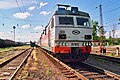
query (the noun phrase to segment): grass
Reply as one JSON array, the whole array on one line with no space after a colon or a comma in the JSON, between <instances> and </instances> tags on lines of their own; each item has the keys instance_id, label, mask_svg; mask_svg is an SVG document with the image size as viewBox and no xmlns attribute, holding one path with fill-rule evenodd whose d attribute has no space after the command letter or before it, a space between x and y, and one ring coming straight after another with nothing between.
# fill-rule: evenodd
<instances>
[{"instance_id":1,"label":"grass","mask_svg":"<svg viewBox=\"0 0 120 80\"><path fill-rule=\"evenodd\" d=\"M11 50L16 49L14 50L19 49L24 49L30 47L28 46L20 46L18 47L12 47L0 48L0 52L6 51L7 50Z\"/></svg>"},{"instance_id":2,"label":"grass","mask_svg":"<svg viewBox=\"0 0 120 80\"><path fill-rule=\"evenodd\" d=\"M7 52L2 52L1 51L0 56L3 56L7 54Z\"/></svg>"},{"instance_id":3,"label":"grass","mask_svg":"<svg viewBox=\"0 0 120 80\"><path fill-rule=\"evenodd\" d=\"M117 55L114 53L111 53L107 54L107 56L115 57Z\"/></svg>"},{"instance_id":4,"label":"grass","mask_svg":"<svg viewBox=\"0 0 120 80\"><path fill-rule=\"evenodd\" d=\"M6 48L0 48L0 56L4 56L4 55L8 54L8 51L13 50L15 49L12 47L8 47Z\"/></svg>"},{"instance_id":5,"label":"grass","mask_svg":"<svg viewBox=\"0 0 120 80\"><path fill-rule=\"evenodd\" d=\"M0 48L0 56L3 56L7 54L9 50L10 51L12 51L23 50L28 47L26 46L21 46L17 47L10 47L4 48Z\"/></svg>"},{"instance_id":6,"label":"grass","mask_svg":"<svg viewBox=\"0 0 120 80\"><path fill-rule=\"evenodd\" d=\"M46 70L46 74L49 76L53 75L52 74L52 70Z\"/></svg>"},{"instance_id":7,"label":"grass","mask_svg":"<svg viewBox=\"0 0 120 80\"><path fill-rule=\"evenodd\" d=\"M8 47L6 48L0 48L0 52L11 50L15 49L13 48L15 47Z\"/></svg>"}]
</instances>

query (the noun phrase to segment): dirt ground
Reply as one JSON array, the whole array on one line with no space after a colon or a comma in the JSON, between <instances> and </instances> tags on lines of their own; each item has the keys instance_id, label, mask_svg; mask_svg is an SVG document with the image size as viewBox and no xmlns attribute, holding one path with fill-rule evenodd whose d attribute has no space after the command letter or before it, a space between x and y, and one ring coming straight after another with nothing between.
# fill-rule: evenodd
<instances>
[{"instance_id":1,"label":"dirt ground","mask_svg":"<svg viewBox=\"0 0 120 80\"><path fill-rule=\"evenodd\" d=\"M20 73L16 78L15 80L68 80L68 79L64 77L61 73L57 67L56 69L56 67L43 53L43 52L38 49L35 48L30 56L27 61L27 63L23 68Z\"/></svg>"}]
</instances>

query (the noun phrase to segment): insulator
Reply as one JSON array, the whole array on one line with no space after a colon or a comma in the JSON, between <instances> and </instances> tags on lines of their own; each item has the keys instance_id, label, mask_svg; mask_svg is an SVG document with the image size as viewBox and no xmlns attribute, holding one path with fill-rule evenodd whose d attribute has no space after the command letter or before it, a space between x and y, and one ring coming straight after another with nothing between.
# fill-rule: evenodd
<instances>
[{"instance_id":1,"label":"insulator","mask_svg":"<svg viewBox=\"0 0 120 80\"><path fill-rule=\"evenodd\" d=\"M19 24L16 25L19 26Z\"/></svg>"},{"instance_id":2,"label":"insulator","mask_svg":"<svg viewBox=\"0 0 120 80\"><path fill-rule=\"evenodd\" d=\"M4 26L4 22L2 25Z\"/></svg>"}]
</instances>

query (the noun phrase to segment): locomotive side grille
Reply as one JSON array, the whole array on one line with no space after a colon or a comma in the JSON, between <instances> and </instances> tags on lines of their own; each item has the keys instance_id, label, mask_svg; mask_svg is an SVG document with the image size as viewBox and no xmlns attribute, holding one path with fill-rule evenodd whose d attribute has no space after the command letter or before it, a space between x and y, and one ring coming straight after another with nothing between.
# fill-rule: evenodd
<instances>
[{"instance_id":1,"label":"locomotive side grille","mask_svg":"<svg viewBox=\"0 0 120 80\"><path fill-rule=\"evenodd\" d=\"M66 39L66 34L59 34L59 39Z\"/></svg>"}]
</instances>

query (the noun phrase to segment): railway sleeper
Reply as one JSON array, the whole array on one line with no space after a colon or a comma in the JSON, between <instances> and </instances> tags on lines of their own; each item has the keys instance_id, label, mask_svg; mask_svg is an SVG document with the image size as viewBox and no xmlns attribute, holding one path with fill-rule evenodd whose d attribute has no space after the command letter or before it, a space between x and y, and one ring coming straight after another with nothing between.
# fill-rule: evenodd
<instances>
[{"instance_id":1,"label":"railway sleeper","mask_svg":"<svg viewBox=\"0 0 120 80\"><path fill-rule=\"evenodd\" d=\"M0 80L9 80L9 77L5 76L7 77L0 77Z\"/></svg>"},{"instance_id":2,"label":"railway sleeper","mask_svg":"<svg viewBox=\"0 0 120 80\"><path fill-rule=\"evenodd\" d=\"M96 78L96 80L104 80L102 79L107 80L119 80L114 78L113 78L109 76L110 77L102 78Z\"/></svg>"},{"instance_id":3,"label":"railway sleeper","mask_svg":"<svg viewBox=\"0 0 120 80\"><path fill-rule=\"evenodd\" d=\"M71 75L65 75L65 77L70 78L78 78L76 75L72 74L73 75L69 74Z\"/></svg>"},{"instance_id":4,"label":"railway sleeper","mask_svg":"<svg viewBox=\"0 0 120 80\"><path fill-rule=\"evenodd\" d=\"M63 74L65 75L73 75L75 73L69 72L65 73Z\"/></svg>"},{"instance_id":5,"label":"railway sleeper","mask_svg":"<svg viewBox=\"0 0 120 80\"><path fill-rule=\"evenodd\" d=\"M93 79L98 78L105 78L109 76L106 75L93 75L89 76L85 76L90 79L93 78Z\"/></svg>"},{"instance_id":6,"label":"railway sleeper","mask_svg":"<svg viewBox=\"0 0 120 80\"><path fill-rule=\"evenodd\" d=\"M60 73L67 73L71 71L65 70L67 71L63 71Z\"/></svg>"},{"instance_id":7,"label":"railway sleeper","mask_svg":"<svg viewBox=\"0 0 120 80\"><path fill-rule=\"evenodd\" d=\"M95 72L91 73L83 73L84 76L96 75L99 73L93 73Z\"/></svg>"}]
</instances>

